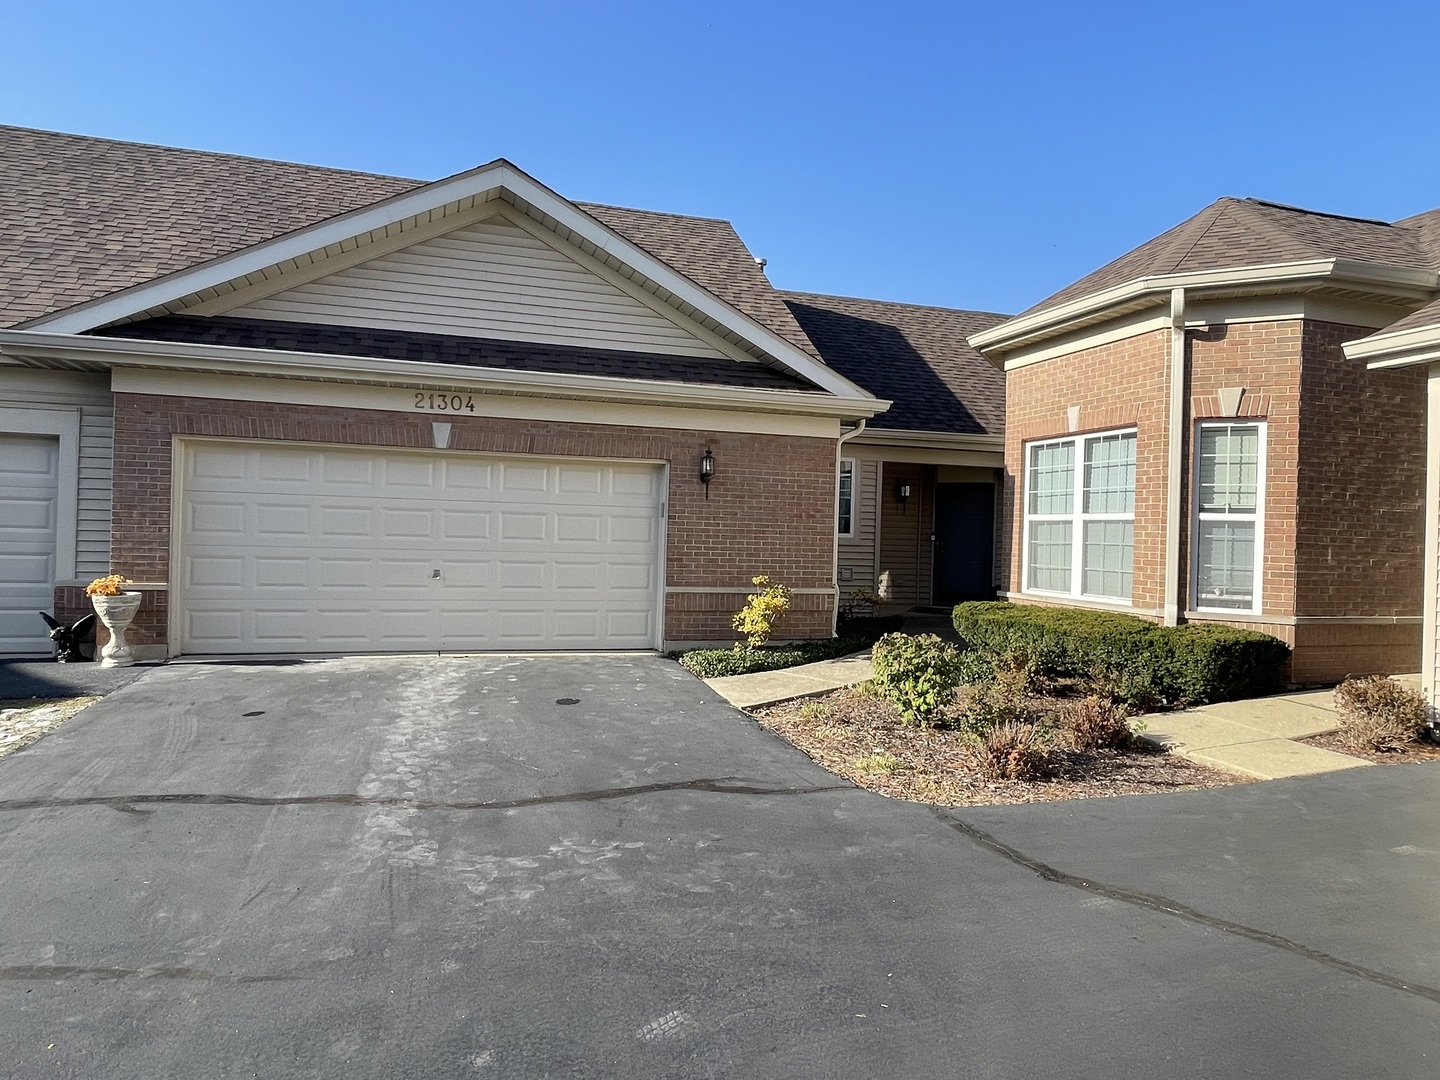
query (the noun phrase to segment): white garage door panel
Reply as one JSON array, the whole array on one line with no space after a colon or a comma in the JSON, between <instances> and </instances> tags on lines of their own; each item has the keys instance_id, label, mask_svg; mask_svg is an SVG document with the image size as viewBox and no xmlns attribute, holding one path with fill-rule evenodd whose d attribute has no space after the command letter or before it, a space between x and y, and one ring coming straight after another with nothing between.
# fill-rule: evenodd
<instances>
[{"instance_id":1,"label":"white garage door panel","mask_svg":"<svg viewBox=\"0 0 1440 1080\"><path fill-rule=\"evenodd\" d=\"M656 646L661 479L658 466L219 444L196 445L186 457L181 548L182 649L192 652L386 651L540 648L648 648Z\"/></svg>"},{"instance_id":2,"label":"white garage door panel","mask_svg":"<svg viewBox=\"0 0 1440 1080\"><path fill-rule=\"evenodd\" d=\"M45 436L0 434L0 654L45 654L52 651L45 627L37 612L53 609L58 507L59 439Z\"/></svg>"}]
</instances>

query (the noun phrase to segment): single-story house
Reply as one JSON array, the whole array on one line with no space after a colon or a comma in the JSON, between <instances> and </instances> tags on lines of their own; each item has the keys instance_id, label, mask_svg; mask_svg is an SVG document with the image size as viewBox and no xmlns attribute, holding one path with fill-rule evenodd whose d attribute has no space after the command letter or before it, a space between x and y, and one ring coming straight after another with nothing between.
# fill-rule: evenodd
<instances>
[{"instance_id":1,"label":"single-story house","mask_svg":"<svg viewBox=\"0 0 1440 1080\"><path fill-rule=\"evenodd\" d=\"M540 649L667 649L734 639L729 619L759 573L784 581L796 593L787 636L827 637L848 594L876 591L893 607L990 593L996 581L995 509L1003 460L1003 381L964 340L1002 317L778 292L728 222L573 202L502 159L434 183L0 126L0 655L47 652L41 609L74 618L87 609L84 582L114 569L146 595L130 637L141 659L191 654Z\"/></svg>"},{"instance_id":2,"label":"single-story house","mask_svg":"<svg viewBox=\"0 0 1440 1080\"><path fill-rule=\"evenodd\" d=\"M1125 611L1160 621L1226 623L1272 633L1294 647L1292 677L1301 683L1334 680L1351 673L1413 671L1420 667L1423 630L1426 670L1433 688L1437 454L1431 410L1430 509L1426 512L1425 367L1439 359L1435 299L1440 290L1440 210L1393 223L1318 213L1257 200L1226 198L1017 316L972 336L970 342L1005 371L1005 594L1014 601Z\"/></svg>"}]
</instances>

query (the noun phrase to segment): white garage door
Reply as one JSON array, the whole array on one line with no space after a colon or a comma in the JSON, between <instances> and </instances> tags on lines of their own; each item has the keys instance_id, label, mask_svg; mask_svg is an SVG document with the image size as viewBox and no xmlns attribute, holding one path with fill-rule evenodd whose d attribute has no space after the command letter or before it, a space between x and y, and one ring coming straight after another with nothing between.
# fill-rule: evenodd
<instances>
[{"instance_id":1,"label":"white garage door","mask_svg":"<svg viewBox=\"0 0 1440 1080\"><path fill-rule=\"evenodd\" d=\"M56 437L0 434L0 654L43 654L51 652L46 627L36 612L53 610L58 497L59 441Z\"/></svg>"},{"instance_id":2,"label":"white garage door","mask_svg":"<svg viewBox=\"0 0 1440 1080\"><path fill-rule=\"evenodd\" d=\"M657 645L661 472L660 466L510 457L195 442L184 453L179 594L182 651L208 653L651 648Z\"/></svg>"}]
</instances>

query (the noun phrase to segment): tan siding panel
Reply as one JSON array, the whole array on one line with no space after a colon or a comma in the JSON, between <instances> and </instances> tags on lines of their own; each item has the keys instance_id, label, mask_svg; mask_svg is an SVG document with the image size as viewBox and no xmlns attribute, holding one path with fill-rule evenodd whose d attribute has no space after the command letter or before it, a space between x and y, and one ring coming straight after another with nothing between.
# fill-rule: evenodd
<instances>
[{"instance_id":1,"label":"tan siding panel","mask_svg":"<svg viewBox=\"0 0 1440 1080\"><path fill-rule=\"evenodd\" d=\"M92 577L108 573L110 565L110 535L113 435L113 408L87 406L82 410L79 453L76 565L76 577Z\"/></svg>"},{"instance_id":2,"label":"tan siding panel","mask_svg":"<svg viewBox=\"0 0 1440 1080\"><path fill-rule=\"evenodd\" d=\"M494 218L377 258L229 311L232 316L373 327L420 332L460 334L571 345L586 345L712 358L723 354L661 314L513 224Z\"/></svg>"}]
</instances>

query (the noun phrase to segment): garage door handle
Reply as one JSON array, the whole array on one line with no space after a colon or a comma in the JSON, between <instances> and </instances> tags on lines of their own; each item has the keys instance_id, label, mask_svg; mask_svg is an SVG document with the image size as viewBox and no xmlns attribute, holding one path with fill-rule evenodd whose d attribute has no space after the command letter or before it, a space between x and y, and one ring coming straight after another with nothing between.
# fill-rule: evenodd
<instances>
[{"instance_id":1,"label":"garage door handle","mask_svg":"<svg viewBox=\"0 0 1440 1080\"><path fill-rule=\"evenodd\" d=\"M432 569L432 579L439 579L441 576L441 569Z\"/></svg>"}]
</instances>

